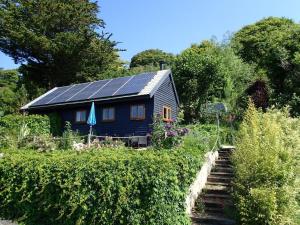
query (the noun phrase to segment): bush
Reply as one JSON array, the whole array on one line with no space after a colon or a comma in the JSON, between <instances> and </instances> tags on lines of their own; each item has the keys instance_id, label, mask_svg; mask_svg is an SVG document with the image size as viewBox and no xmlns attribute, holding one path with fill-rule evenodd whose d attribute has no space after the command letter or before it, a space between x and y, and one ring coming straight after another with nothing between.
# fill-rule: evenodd
<instances>
[{"instance_id":1,"label":"bush","mask_svg":"<svg viewBox=\"0 0 300 225\"><path fill-rule=\"evenodd\" d=\"M25 116L18 114L11 114L3 117L0 117L0 127L6 128L6 132L11 133L18 134L23 124L26 124L28 128L30 131L30 135L50 134L50 122L48 117L47 116L37 115L29 115Z\"/></svg>"},{"instance_id":2,"label":"bush","mask_svg":"<svg viewBox=\"0 0 300 225\"><path fill-rule=\"evenodd\" d=\"M300 120L289 118L287 111L271 110L265 113L257 111L252 103L251 103L239 130L237 142L237 149L233 155L233 160L235 171L235 182L234 180L235 189L234 196L237 202L237 208L239 212L240 220L242 224L292 224L295 210L295 189L294 185L295 177L295 155L300 152Z\"/></svg>"},{"instance_id":3,"label":"bush","mask_svg":"<svg viewBox=\"0 0 300 225\"><path fill-rule=\"evenodd\" d=\"M66 150L74 148L73 147L73 143L75 142L79 142L80 137L79 137L78 133L74 132L71 127L71 124L68 120L65 125L65 127L64 131L62 135L63 136L59 138L59 148L62 149Z\"/></svg>"},{"instance_id":4,"label":"bush","mask_svg":"<svg viewBox=\"0 0 300 225\"><path fill-rule=\"evenodd\" d=\"M24 146L25 142L28 141L28 137L31 136L32 138L35 136L46 135L47 137L50 133L50 124L48 116L35 115L31 115L25 116L18 114L11 114L0 118L0 148L18 147L19 145Z\"/></svg>"},{"instance_id":5,"label":"bush","mask_svg":"<svg viewBox=\"0 0 300 225\"><path fill-rule=\"evenodd\" d=\"M93 151L78 153L71 151L52 152L45 154L32 151L16 151L10 150L4 152L4 158L0 158L0 217L11 219L18 219L25 224L38 225L50 224L95 224L110 225L119 224L178 225L191 224L185 212L185 199L189 187L202 164L204 155L209 148L204 142L192 141L193 137L188 135L184 137L182 146L173 151L164 150L158 151L139 151L122 149L114 150Z\"/></svg>"},{"instance_id":6,"label":"bush","mask_svg":"<svg viewBox=\"0 0 300 225\"><path fill-rule=\"evenodd\" d=\"M177 146L181 143L182 139L182 137L188 133L190 131L186 128L181 128L179 127L177 122L176 121L164 122L161 115L157 114L154 118L153 125L152 123L153 129L153 130L151 138L152 146L156 149L170 149L173 147Z\"/></svg>"}]
</instances>

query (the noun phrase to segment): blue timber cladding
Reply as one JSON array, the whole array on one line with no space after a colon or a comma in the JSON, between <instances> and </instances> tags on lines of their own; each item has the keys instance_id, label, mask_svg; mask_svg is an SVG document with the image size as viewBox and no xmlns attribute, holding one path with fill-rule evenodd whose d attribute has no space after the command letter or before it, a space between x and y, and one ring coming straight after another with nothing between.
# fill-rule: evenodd
<instances>
[{"instance_id":1,"label":"blue timber cladding","mask_svg":"<svg viewBox=\"0 0 300 225\"><path fill-rule=\"evenodd\" d=\"M153 97L154 99L154 113L157 114L162 114L164 106L171 107L172 113L171 113L173 121L174 120L177 118L178 108L178 103L177 103L175 91L172 80L171 79L171 75L169 75L157 90L155 93Z\"/></svg>"},{"instance_id":2,"label":"blue timber cladding","mask_svg":"<svg viewBox=\"0 0 300 225\"><path fill-rule=\"evenodd\" d=\"M97 124L93 126L93 130L94 134L101 136L132 136L147 135L150 131L152 122L153 112L153 99L146 99L144 100L138 100L133 101L119 102L107 104L103 104L95 103L96 116ZM89 130L89 126L85 123L75 123L75 114L77 110L87 110L87 117L89 113L90 107L87 105L83 107L78 106L73 108L65 109L62 111L60 111L63 123L69 120L72 124L72 130L78 130L82 134L88 134ZM145 111L146 115L144 120L130 120L130 106L137 104L145 104ZM102 109L106 107L115 107L115 120L111 122L106 122L102 121Z\"/></svg>"}]
</instances>

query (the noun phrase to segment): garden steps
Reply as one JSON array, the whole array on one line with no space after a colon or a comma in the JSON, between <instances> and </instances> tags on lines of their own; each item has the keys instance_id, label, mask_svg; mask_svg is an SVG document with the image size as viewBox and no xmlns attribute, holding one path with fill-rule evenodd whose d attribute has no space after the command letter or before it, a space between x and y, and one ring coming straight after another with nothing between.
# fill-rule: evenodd
<instances>
[{"instance_id":1,"label":"garden steps","mask_svg":"<svg viewBox=\"0 0 300 225\"><path fill-rule=\"evenodd\" d=\"M235 221L229 218L233 211L233 201L230 193L232 189L232 185L231 183L234 175L232 165L230 161L230 156L233 150L230 148L226 148L218 150L219 158L215 162L215 164L210 173L207 179L205 186L202 191L196 202L196 206L193 208L193 212L191 218L193 225L234 225Z\"/></svg>"}]
</instances>

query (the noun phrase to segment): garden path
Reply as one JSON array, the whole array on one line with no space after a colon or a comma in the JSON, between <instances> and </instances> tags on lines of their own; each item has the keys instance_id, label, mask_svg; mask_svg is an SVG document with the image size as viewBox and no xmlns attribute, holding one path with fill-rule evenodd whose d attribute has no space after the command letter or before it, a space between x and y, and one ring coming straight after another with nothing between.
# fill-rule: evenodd
<instances>
[{"instance_id":1,"label":"garden path","mask_svg":"<svg viewBox=\"0 0 300 225\"><path fill-rule=\"evenodd\" d=\"M234 214L234 210L232 198L230 194L232 190L233 169L230 160L230 156L234 148L226 147L227 148L222 148L218 151L219 157L216 161L216 163L208 177L205 187L202 192L199 196L193 209L193 213L191 217L193 225L232 225L236 224L232 218Z\"/></svg>"}]
</instances>

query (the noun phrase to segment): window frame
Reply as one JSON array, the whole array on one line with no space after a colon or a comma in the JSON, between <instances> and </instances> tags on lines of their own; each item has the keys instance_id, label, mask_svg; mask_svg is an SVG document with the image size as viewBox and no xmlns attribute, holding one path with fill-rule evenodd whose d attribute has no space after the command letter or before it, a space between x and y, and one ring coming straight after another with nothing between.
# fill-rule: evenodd
<instances>
[{"instance_id":1,"label":"window frame","mask_svg":"<svg viewBox=\"0 0 300 225\"><path fill-rule=\"evenodd\" d=\"M87 110L85 109L80 109L75 111L75 116L74 123L79 124L85 124L87 121ZM84 122L83 120L81 121L77 121L77 113L79 113L80 112L85 112L85 118Z\"/></svg>"},{"instance_id":2,"label":"window frame","mask_svg":"<svg viewBox=\"0 0 300 225\"><path fill-rule=\"evenodd\" d=\"M102 122L114 122L115 120L115 113L116 115L115 111L115 107L103 107L102 110ZM113 117L112 119L104 119L104 110L106 109L112 109L113 111L113 115L112 113Z\"/></svg>"},{"instance_id":3,"label":"window frame","mask_svg":"<svg viewBox=\"0 0 300 225\"><path fill-rule=\"evenodd\" d=\"M145 104L134 104L130 105L130 120L137 121L141 121L146 119L146 109ZM141 106L143 107L143 113L144 111L143 116L144 117L138 117L140 116L134 117L133 118L132 111L132 107L138 107Z\"/></svg>"},{"instance_id":4,"label":"window frame","mask_svg":"<svg viewBox=\"0 0 300 225\"><path fill-rule=\"evenodd\" d=\"M168 122L172 121L172 108L167 106L163 106L163 114L162 112L163 116L163 121ZM167 112L167 119L165 116L165 109Z\"/></svg>"}]
</instances>

